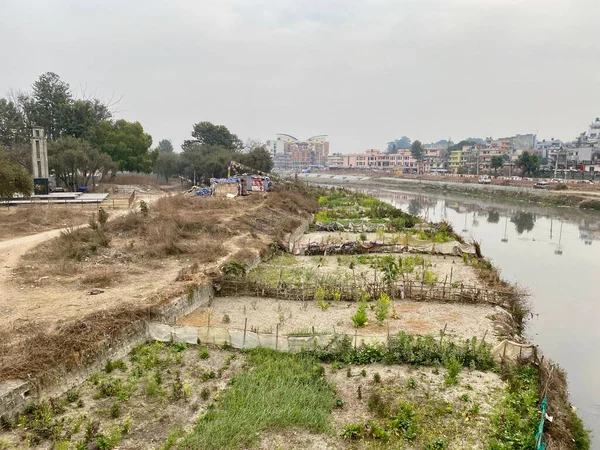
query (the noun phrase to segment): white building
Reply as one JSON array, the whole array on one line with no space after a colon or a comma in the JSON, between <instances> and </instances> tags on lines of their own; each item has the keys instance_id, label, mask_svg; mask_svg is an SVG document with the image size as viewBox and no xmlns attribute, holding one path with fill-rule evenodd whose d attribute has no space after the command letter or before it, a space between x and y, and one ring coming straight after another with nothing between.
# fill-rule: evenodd
<instances>
[{"instance_id":1,"label":"white building","mask_svg":"<svg viewBox=\"0 0 600 450\"><path fill-rule=\"evenodd\" d=\"M32 169L34 178L49 178L47 146L47 141L44 129L40 127L33 127L33 131L31 140L32 152Z\"/></svg>"}]
</instances>

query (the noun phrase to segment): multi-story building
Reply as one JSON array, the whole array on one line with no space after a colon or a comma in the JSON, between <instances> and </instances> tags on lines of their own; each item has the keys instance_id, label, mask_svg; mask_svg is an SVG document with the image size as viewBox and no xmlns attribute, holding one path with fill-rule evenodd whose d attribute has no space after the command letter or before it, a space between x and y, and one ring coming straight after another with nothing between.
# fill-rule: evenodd
<instances>
[{"instance_id":1,"label":"multi-story building","mask_svg":"<svg viewBox=\"0 0 600 450\"><path fill-rule=\"evenodd\" d=\"M276 140L270 140L266 142L267 147L273 156L276 169L301 169L313 166L323 167L327 165L327 158L329 154L329 143L327 140L327 135L320 135L314 136L304 141L301 141L293 136L285 134L278 134Z\"/></svg>"},{"instance_id":2,"label":"multi-story building","mask_svg":"<svg viewBox=\"0 0 600 450\"><path fill-rule=\"evenodd\" d=\"M335 153L333 154L328 156L327 159L327 166L330 168L339 168L343 167L343 165L344 159L342 154L340 153Z\"/></svg>"},{"instance_id":3,"label":"multi-story building","mask_svg":"<svg viewBox=\"0 0 600 450\"><path fill-rule=\"evenodd\" d=\"M462 150L454 150L450 152L449 163L449 167L452 172L456 173L461 165L462 157Z\"/></svg>"},{"instance_id":4,"label":"multi-story building","mask_svg":"<svg viewBox=\"0 0 600 450\"><path fill-rule=\"evenodd\" d=\"M395 154L383 153L379 150L371 149L361 154L349 154L343 155L343 167L350 168L366 168L389 169L417 170L418 166L417 161L408 149L401 149Z\"/></svg>"}]
</instances>

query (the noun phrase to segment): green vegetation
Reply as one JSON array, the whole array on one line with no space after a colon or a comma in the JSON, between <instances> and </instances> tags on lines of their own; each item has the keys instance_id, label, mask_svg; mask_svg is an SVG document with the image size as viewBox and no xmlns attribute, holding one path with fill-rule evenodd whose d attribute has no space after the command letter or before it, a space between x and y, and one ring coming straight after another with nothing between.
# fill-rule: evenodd
<instances>
[{"instance_id":1,"label":"green vegetation","mask_svg":"<svg viewBox=\"0 0 600 450\"><path fill-rule=\"evenodd\" d=\"M343 365L350 364L369 364L377 362L383 362L387 364L402 364L436 366L446 365L454 358L462 367L469 367L479 370L491 370L497 368L491 356L491 345L486 343L478 343L474 336L471 340L457 343L447 339L439 340L430 335L422 336L414 336L401 331L396 336L391 336L387 346L383 344L363 344L355 348L349 336L338 337L328 344L322 347L317 346L304 350L303 352L314 356L324 362L337 362Z\"/></svg>"},{"instance_id":2,"label":"green vegetation","mask_svg":"<svg viewBox=\"0 0 600 450\"><path fill-rule=\"evenodd\" d=\"M389 309L391 301L389 296L385 293L382 293L376 302L375 309L375 314L376 318L379 323L383 323L389 314Z\"/></svg>"},{"instance_id":3,"label":"green vegetation","mask_svg":"<svg viewBox=\"0 0 600 450\"><path fill-rule=\"evenodd\" d=\"M0 198L12 198L14 193L19 193L25 196L30 196L33 192L33 184L30 175L24 167L12 160L8 152L0 145Z\"/></svg>"},{"instance_id":4,"label":"green vegetation","mask_svg":"<svg viewBox=\"0 0 600 450\"><path fill-rule=\"evenodd\" d=\"M186 449L236 449L253 445L258 439L257 432L269 429L280 429L288 427L301 427L316 432L325 432L328 427L328 416L332 410L334 401L333 390L325 381L323 370L314 358L306 354L284 354L264 349L255 349L247 353L248 368L232 379L230 390L220 397L216 407L208 411L198 422L194 430L185 439L179 448Z\"/></svg>"},{"instance_id":5,"label":"green vegetation","mask_svg":"<svg viewBox=\"0 0 600 450\"><path fill-rule=\"evenodd\" d=\"M447 360L446 365L447 373L445 377L445 382L446 386L450 386L458 384L458 376L461 370L461 365L455 358L451 358Z\"/></svg>"},{"instance_id":6,"label":"green vegetation","mask_svg":"<svg viewBox=\"0 0 600 450\"><path fill-rule=\"evenodd\" d=\"M358 306L355 314L350 317L355 327L358 328L363 327L367 323L368 319L366 311L366 301L361 301Z\"/></svg>"},{"instance_id":7,"label":"green vegetation","mask_svg":"<svg viewBox=\"0 0 600 450\"><path fill-rule=\"evenodd\" d=\"M530 365L520 365L513 368L507 369L508 392L499 409L492 417L492 435L489 445L490 450L535 450L535 433L541 417L538 405L538 375L536 369Z\"/></svg>"}]
</instances>

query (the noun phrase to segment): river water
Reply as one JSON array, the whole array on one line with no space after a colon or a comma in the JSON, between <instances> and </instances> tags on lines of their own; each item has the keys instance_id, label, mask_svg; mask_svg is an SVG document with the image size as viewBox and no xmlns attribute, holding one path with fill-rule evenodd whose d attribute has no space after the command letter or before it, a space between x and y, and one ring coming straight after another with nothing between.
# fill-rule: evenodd
<instances>
[{"instance_id":1,"label":"river water","mask_svg":"<svg viewBox=\"0 0 600 450\"><path fill-rule=\"evenodd\" d=\"M545 354L567 371L571 403L579 409L580 415L593 433L593 449L600 449L600 213L583 211L573 208L551 208L485 201L468 198L381 189L369 192L405 211L435 222L445 219L468 240L473 238L481 242L482 251L500 270L504 278L521 286L530 292L534 316L528 321L527 334L532 342L539 345Z\"/></svg>"}]
</instances>

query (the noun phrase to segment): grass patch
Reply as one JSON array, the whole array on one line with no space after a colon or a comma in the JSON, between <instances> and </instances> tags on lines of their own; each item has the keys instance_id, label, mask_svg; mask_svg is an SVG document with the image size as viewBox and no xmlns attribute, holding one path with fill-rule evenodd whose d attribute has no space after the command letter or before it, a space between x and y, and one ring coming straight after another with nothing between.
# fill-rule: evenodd
<instances>
[{"instance_id":1,"label":"grass patch","mask_svg":"<svg viewBox=\"0 0 600 450\"><path fill-rule=\"evenodd\" d=\"M220 398L217 406L200 419L192 432L185 439L179 448L186 449L229 449L250 447L258 441L257 433L269 429L280 429L288 427L301 427L316 432L325 432L328 427L328 418L333 406L333 388L326 383L323 370L315 358L305 354L284 354L265 349L255 349L247 353L248 368L230 381L233 387Z\"/></svg>"}]
</instances>

